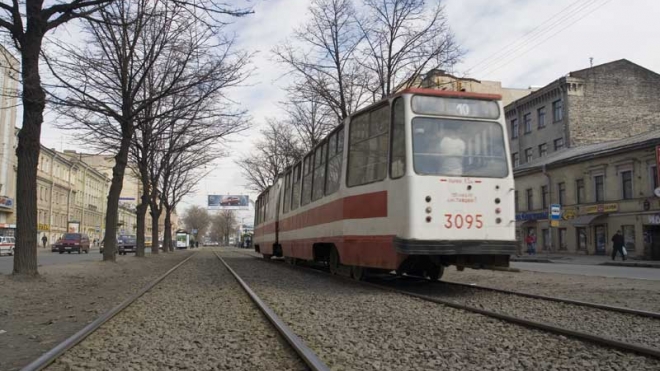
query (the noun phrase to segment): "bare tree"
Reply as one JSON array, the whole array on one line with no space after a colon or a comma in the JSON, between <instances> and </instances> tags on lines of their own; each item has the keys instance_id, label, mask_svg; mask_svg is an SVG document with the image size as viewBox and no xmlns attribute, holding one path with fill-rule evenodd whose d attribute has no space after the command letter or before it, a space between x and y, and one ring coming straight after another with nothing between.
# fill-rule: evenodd
<instances>
[{"instance_id":1,"label":"bare tree","mask_svg":"<svg viewBox=\"0 0 660 371\"><path fill-rule=\"evenodd\" d=\"M307 89L296 84L289 92L286 101L282 103L283 110L286 112L287 116L285 123L293 127L305 151L310 151L336 126L337 122L331 111L313 89Z\"/></svg>"},{"instance_id":2,"label":"bare tree","mask_svg":"<svg viewBox=\"0 0 660 371\"><path fill-rule=\"evenodd\" d=\"M296 137L291 126L286 123L272 119L269 119L266 126L261 132L262 139L255 144L250 154L240 159L236 162L239 167L241 167L243 176L248 180L246 186L250 189L260 192L272 184L278 174L302 158L304 150L300 142Z\"/></svg>"},{"instance_id":3,"label":"bare tree","mask_svg":"<svg viewBox=\"0 0 660 371\"><path fill-rule=\"evenodd\" d=\"M224 89L243 81L243 68L247 62L247 55L233 53L233 40L221 39L214 43L217 29L207 28L200 31L197 26L204 23L190 11L185 2L170 0L151 1L147 0L117 0L99 12L102 22L89 22L86 29L89 35L88 47L81 51L74 47L61 45L64 56L47 60L60 86L67 94L53 97L63 115L70 118L66 128L80 130L112 148L117 148L107 208L104 260L114 260L116 224L118 200L134 134L140 123L158 118L176 116L178 111L195 105ZM184 107L153 109L158 102L183 96L187 97ZM158 184L149 183L150 200L158 189Z\"/></svg>"},{"instance_id":4,"label":"bare tree","mask_svg":"<svg viewBox=\"0 0 660 371\"><path fill-rule=\"evenodd\" d=\"M197 230L196 237L198 241L200 236L205 236L208 228L211 221L211 218L208 212L205 208L195 205L193 205L186 210L182 218L182 220L188 230Z\"/></svg>"},{"instance_id":5,"label":"bare tree","mask_svg":"<svg viewBox=\"0 0 660 371\"><path fill-rule=\"evenodd\" d=\"M319 98L333 111L339 123L347 117L369 97L365 95L366 79L356 58L364 34L360 31L351 0L313 0L309 8L311 19L295 32L292 40L274 48L273 52L279 62L288 66L301 85L308 87L314 95Z\"/></svg>"},{"instance_id":6,"label":"bare tree","mask_svg":"<svg viewBox=\"0 0 660 371\"><path fill-rule=\"evenodd\" d=\"M236 216L234 210L222 210L211 217L211 235L216 241L220 241L227 246L229 243L229 238L234 231L238 224Z\"/></svg>"},{"instance_id":7,"label":"bare tree","mask_svg":"<svg viewBox=\"0 0 660 371\"><path fill-rule=\"evenodd\" d=\"M417 83L422 73L426 70L443 67L450 67L458 62L462 54L449 28L444 9L439 0L435 0L428 4L426 0L364 0L364 4L369 13L367 19L359 22L365 41L363 49L363 66L369 71L372 78L371 89L374 94L374 100L390 95L399 89L409 87Z\"/></svg>"},{"instance_id":8,"label":"bare tree","mask_svg":"<svg viewBox=\"0 0 660 371\"><path fill-rule=\"evenodd\" d=\"M112 0L76 0L52 2L46 8L43 0L32 0L16 1L0 0L0 9L4 11L0 16L0 29L10 37L20 55L21 69L20 76L23 88L21 95L23 107L23 119L16 152L17 158L17 189L16 193L17 207L17 221L16 244L13 268L13 274L38 275L36 250L37 242L37 170L40 147L41 126L43 122L43 112L45 108L45 93L42 85L39 65L44 37L50 31L76 18L86 17L91 15Z\"/></svg>"}]
</instances>

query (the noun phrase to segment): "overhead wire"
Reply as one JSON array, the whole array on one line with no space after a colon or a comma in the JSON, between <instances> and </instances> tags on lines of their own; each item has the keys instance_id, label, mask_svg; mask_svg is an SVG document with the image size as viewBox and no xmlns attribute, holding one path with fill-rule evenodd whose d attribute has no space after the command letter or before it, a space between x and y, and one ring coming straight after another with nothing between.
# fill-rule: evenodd
<instances>
[{"instance_id":1,"label":"overhead wire","mask_svg":"<svg viewBox=\"0 0 660 371\"><path fill-rule=\"evenodd\" d=\"M499 62L495 63L488 68L483 70L482 75L491 74L496 71L497 71L506 66L518 58L525 55L536 48L552 38L558 34L566 30L581 20L592 14L613 0L605 0L590 11L576 18L567 18L573 21L562 28L551 34L547 37L541 40L535 44L518 54L514 55L507 59L503 59Z\"/></svg>"},{"instance_id":2,"label":"overhead wire","mask_svg":"<svg viewBox=\"0 0 660 371\"><path fill-rule=\"evenodd\" d=\"M490 60L499 58L501 54L506 54L509 48L523 40L528 36L534 33L547 23L551 21L558 16L582 1L583 0L576 0L576 1L565 7L561 10L545 20L545 21L523 35L515 39L508 44L501 48L496 52L490 55L468 68L466 72L470 72L477 67Z\"/></svg>"}]
</instances>

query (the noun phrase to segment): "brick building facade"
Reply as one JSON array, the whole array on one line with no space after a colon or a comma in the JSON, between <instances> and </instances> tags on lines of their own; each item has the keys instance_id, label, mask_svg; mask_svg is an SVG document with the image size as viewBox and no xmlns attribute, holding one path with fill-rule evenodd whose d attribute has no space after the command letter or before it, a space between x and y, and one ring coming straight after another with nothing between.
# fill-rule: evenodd
<instances>
[{"instance_id":1,"label":"brick building facade","mask_svg":"<svg viewBox=\"0 0 660 371\"><path fill-rule=\"evenodd\" d=\"M514 167L539 159L566 148L624 138L660 128L660 75L624 59L569 73L527 96L513 102L505 107L505 114L510 133L510 143Z\"/></svg>"}]
</instances>

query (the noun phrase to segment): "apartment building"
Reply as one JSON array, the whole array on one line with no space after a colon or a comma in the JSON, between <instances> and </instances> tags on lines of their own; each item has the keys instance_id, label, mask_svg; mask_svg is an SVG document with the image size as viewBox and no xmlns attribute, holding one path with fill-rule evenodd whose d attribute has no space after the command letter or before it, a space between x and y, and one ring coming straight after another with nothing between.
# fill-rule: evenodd
<instances>
[{"instance_id":1,"label":"apartment building","mask_svg":"<svg viewBox=\"0 0 660 371\"><path fill-rule=\"evenodd\" d=\"M16 139L14 129L16 124L17 114L17 95L18 81L17 76L20 64L4 47L0 45L0 159L0 234L5 234L15 227L15 218L13 215L15 211L15 178L13 174L16 163L15 155Z\"/></svg>"},{"instance_id":2,"label":"apartment building","mask_svg":"<svg viewBox=\"0 0 660 371\"><path fill-rule=\"evenodd\" d=\"M532 93L505 106L506 121L509 126L509 139L514 167L535 161L567 148L625 138L660 128L660 75L625 59L615 61L569 73Z\"/></svg>"},{"instance_id":3,"label":"apartment building","mask_svg":"<svg viewBox=\"0 0 660 371\"><path fill-rule=\"evenodd\" d=\"M532 231L538 236L538 250L545 251L591 254L611 254L612 248L611 238L618 230L622 231L629 255L660 260L660 204L658 176L658 165L660 150L660 129L646 133L613 141L575 147L551 154L539 160L519 166L514 172L516 183L516 225L519 242ZM554 228L548 218L550 204L561 204L562 218Z\"/></svg>"}]
</instances>

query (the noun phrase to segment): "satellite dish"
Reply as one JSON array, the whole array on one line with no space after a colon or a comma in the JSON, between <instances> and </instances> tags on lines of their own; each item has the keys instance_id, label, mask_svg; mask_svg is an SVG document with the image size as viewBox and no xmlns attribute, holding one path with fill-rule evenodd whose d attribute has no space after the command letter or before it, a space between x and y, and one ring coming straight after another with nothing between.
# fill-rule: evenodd
<instances>
[{"instance_id":1,"label":"satellite dish","mask_svg":"<svg viewBox=\"0 0 660 371\"><path fill-rule=\"evenodd\" d=\"M660 197L660 187L656 188L654 191L654 195L655 193L656 197Z\"/></svg>"}]
</instances>

